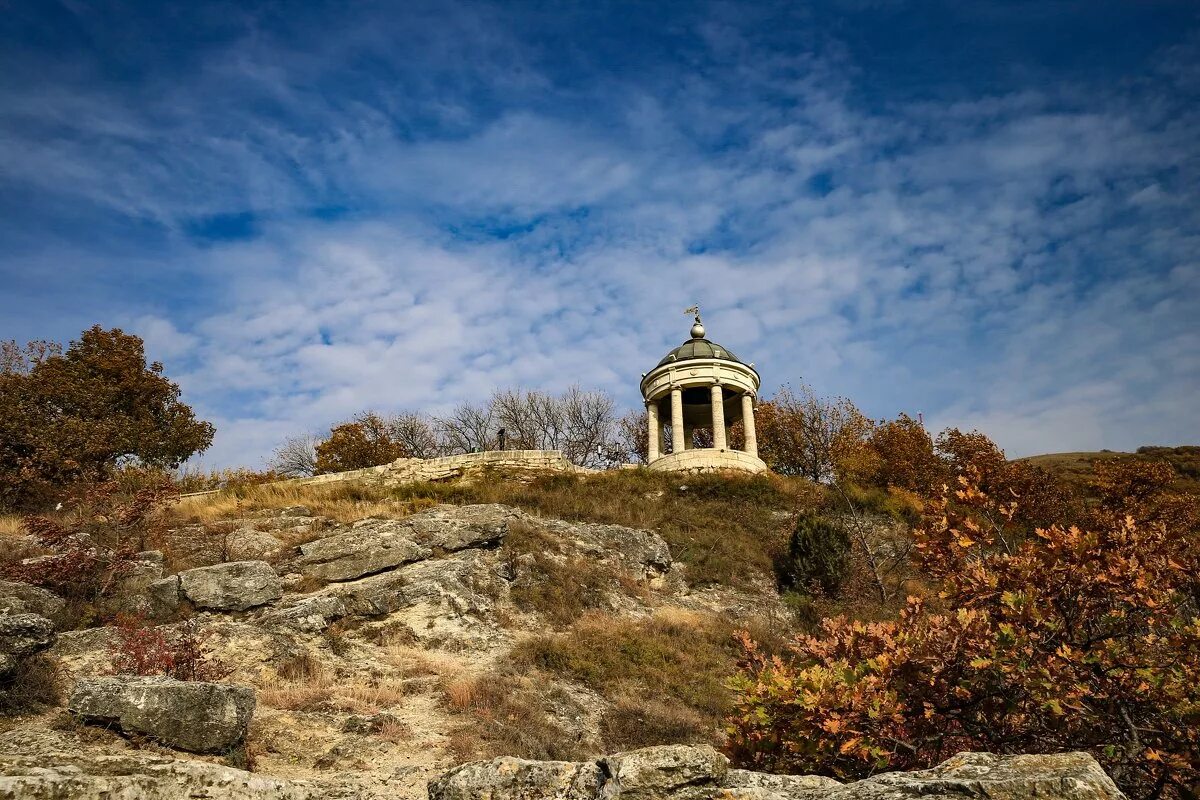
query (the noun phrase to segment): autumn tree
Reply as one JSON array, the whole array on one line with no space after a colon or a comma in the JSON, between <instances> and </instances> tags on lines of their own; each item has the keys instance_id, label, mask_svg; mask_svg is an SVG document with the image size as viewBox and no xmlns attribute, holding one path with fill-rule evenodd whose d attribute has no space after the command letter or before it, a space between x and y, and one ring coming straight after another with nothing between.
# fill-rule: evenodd
<instances>
[{"instance_id":1,"label":"autumn tree","mask_svg":"<svg viewBox=\"0 0 1200 800\"><path fill-rule=\"evenodd\" d=\"M946 466L935 450L932 438L921 423L902 413L897 419L881 423L871 433L868 441L873 457L868 461L875 471L861 476L868 481L884 486L894 486L926 496L938 488L948 479Z\"/></svg>"},{"instance_id":2,"label":"autumn tree","mask_svg":"<svg viewBox=\"0 0 1200 800\"><path fill-rule=\"evenodd\" d=\"M755 417L759 456L775 471L781 474L804 477L816 482L828 481L863 457L868 436L873 426L870 420L845 398L820 398L806 385L796 392L785 386L772 398L759 404Z\"/></svg>"},{"instance_id":3,"label":"autumn tree","mask_svg":"<svg viewBox=\"0 0 1200 800\"><path fill-rule=\"evenodd\" d=\"M896 622L866 623L837 618L826 621L819 635L797 638L785 657L767 657L747 638L735 712L730 722L730 750L740 763L773 770L860 778L880 770L928 767L963 749L1010 753L1088 749L1131 797L1194 796L1200 772L1200 631L1191 590L1198 538L1162 522L1136 519L1138 487L1128 485L1125 500L1112 496L1112 513L1095 517L1087 527L1054 524L1025 537L1014 521L1021 497L993 497L979 488L970 468L955 490L933 499L916 534L920 561L928 574L939 582L944 613L932 613L914 597Z\"/></svg>"},{"instance_id":4,"label":"autumn tree","mask_svg":"<svg viewBox=\"0 0 1200 800\"><path fill-rule=\"evenodd\" d=\"M355 416L351 421L340 424L332 428L328 437L316 445L316 472L320 474L360 469L389 463L400 458L410 457L409 451L395 437L387 419L372 411L366 411Z\"/></svg>"},{"instance_id":5,"label":"autumn tree","mask_svg":"<svg viewBox=\"0 0 1200 800\"><path fill-rule=\"evenodd\" d=\"M65 349L52 343L36 342L20 349L13 341L0 346L0 460L0 506L29 507L49 501L75 482L104 480L116 466L130 462L171 470L212 443L214 426L196 418L192 408L180 401L180 387L165 376L161 362L146 363L142 339L117 329L107 330L95 325Z\"/></svg>"}]
</instances>

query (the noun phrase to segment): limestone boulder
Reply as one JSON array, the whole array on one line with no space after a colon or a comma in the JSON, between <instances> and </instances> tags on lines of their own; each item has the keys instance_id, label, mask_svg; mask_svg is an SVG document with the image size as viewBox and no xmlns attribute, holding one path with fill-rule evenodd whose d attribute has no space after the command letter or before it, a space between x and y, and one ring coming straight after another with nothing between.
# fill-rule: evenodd
<instances>
[{"instance_id":1,"label":"limestone boulder","mask_svg":"<svg viewBox=\"0 0 1200 800\"><path fill-rule=\"evenodd\" d=\"M527 523L539 528L559 540L562 545L573 553L593 557L599 560L617 560L626 571L639 578L655 578L666 574L672 567L672 556L667 542L657 533L623 526L538 519L526 515L524 519Z\"/></svg>"},{"instance_id":2,"label":"limestone boulder","mask_svg":"<svg viewBox=\"0 0 1200 800\"><path fill-rule=\"evenodd\" d=\"M236 530L225 537L224 547L230 558L236 560L260 560L277 555L283 547L281 541L270 533L249 527L244 527Z\"/></svg>"},{"instance_id":3,"label":"limestone boulder","mask_svg":"<svg viewBox=\"0 0 1200 800\"><path fill-rule=\"evenodd\" d=\"M294 567L303 573L328 581L348 581L376 574L442 554L498 543L507 532L509 522L519 514L515 510L501 505L442 506L399 520L370 518L334 530L329 535L300 546Z\"/></svg>"},{"instance_id":4,"label":"limestone boulder","mask_svg":"<svg viewBox=\"0 0 1200 800\"><path fill-rule=\"evenodd\" d=\"M0 580L0 614L35 614L52 619L65 608L65 601L46 589L21 582L7 581Z\"/></svg>"},{"instance_id":5,"label":"limestone boulder","mask_svg":"<svg viewBox=\"0 0 1200 800\"><path fill-rule=\"evenodd\" d=\"M847 784L824 795L829 800L960 800L967 798L987 800L1124 800L1124 796L1092 756L1082 753L1002 756L984 753L962 753L929 770L909 772L892 772Z\"/></svg>"},{"instance_id":6,"label":"limestone boulder","mask_svg":"<svg viewBox=\"0 0 1200 800\"><path fill-rule=\"evenodd\" d=\"M367 519L356 523L348 529L300 546L300 555L295 566L303 573L328 581L346 581L392 569L398 566L427 558L432 555L432 550L413 541L411 525L399 520Z\"/></svg>"},{"instance_id":7,"label":"limestone boulder","mask_svg":"<svg viewBox=\"0 0 1200 800\"><path fill-rule=\"evenodd\" d=\"M111 752L84 744L76 739L57 732L43 729L20 729L0 735L0 800L179 800L183 798L235 800L320 800L330 796L328 792L301 781L290 781L259 775L217 764L126 750ZM356 796L353 792L336 795L347 799Z\"/></svg>"},{"instance_id":8,"label":"limestone boulder","mask_svg":"<svg viewBox=\"0 0 1200 800\"><path fill-rule=\"evenodd\" d=\"M489 762L468 763L453 769L428 784L428 800L596 800L603 782L603 775L598 764L592 762L532 761L509 757L502 757Z\"/></svg>"},{"instance_id":9,"label":"limestone boulder","mask_svg":"<svg viewBox=\"0 0 1200 800\"><path fill-rule=\"evenodd\" d=\"M278 575L270 565L262 561L243 561L225 563L193 569L179 573L181 594L198 608L227 611L241 611L275 601L282 596L282 584Z\"/></svg>"},{"instance_id":10,"label":"limestone boulder","mask_svg":"<svg viewBox=\"0 0 1200 800\"><path fill-rule=\"evenodd\" d=\"M509 524L521 514L515 508L497 504L477 504L463 506L443 505L410 517L405 520L411 527L413 540L419 544L443 552L453 552L469 548L488 546L498 544L508 532Z\"/></svg>"},{"instance_id":11,"label":"limestone boulder","mask_svg":"<svg viewBox=\"0 0 1200 800\"><path fill-rule=\"evenodd\" d=\"M841 787L842 783L830 777L815 775L793 775L765 773L739 769L729 769L723 784L726 788L754 790L763 794L772 794L795 798L808 796ZM744 792L743 796L749 796L751 792Z\"/></svg>"},{"instance_id":12,"label":"limestone boulder","mask_svg":"<svg viewBox=\"0 0 1200 800\"><path fill-rule=\"evenodd\" d=\"M181 581L179 575L172 575L152 583L146 588L145 595L148 616L154 619L167 619L173 616L178 612L182 599L180 587Z\"/></svg>"},{"instance_id":13,"label":"limestone boulder","mask_svg":"<svg viewBox=\"0 0 1200 800\"><path fill-rule=\"evenodd\" d=\"M26 659L51 647L55 640L55 627L49 619L36 614L0 614L0 678L9 675Z\"/></svg>"},{"instance_id":14,"label":"limestone boulder","mask_svg":"<svg viewBox=\"0 0 1200 800\"><path fill-rule=\"evenodd\" d=\"M169 747L199 753L217 753L230 751L244 742L255 706L254 690L248 687L208 682L186 682L163 677L109 676L77 680L68 703L68 710L86 722L116 725L123 733L145 735Z\"/></svg>"},{"instance_id":15,"label":"limestone boulder","mask_svg":"<svg viewBox=\"0 0 1200 800\"><path fill-rule=\"evenodd\" d=\"M281 626L307 633L318 633L326 629L329 625L347 615L346 604L342 598L334 595L317 595L292 599L264 612L258 619L258 623L272 627Z\"/></svg>"},{"instance_id":16,"label":"limestone boulder","mask_svg":"<svg viewBox=\"0 0 1200 800\"><path fill-rule=\"evenodd\" d=\"M625 798L629 800L653 800L666 797L688 798L708 796L724 783L728 769L728 759L710 746L670 745L644 748L601 758L599 764L607 778L600 798Z\"/></svg>"}]
</instances>

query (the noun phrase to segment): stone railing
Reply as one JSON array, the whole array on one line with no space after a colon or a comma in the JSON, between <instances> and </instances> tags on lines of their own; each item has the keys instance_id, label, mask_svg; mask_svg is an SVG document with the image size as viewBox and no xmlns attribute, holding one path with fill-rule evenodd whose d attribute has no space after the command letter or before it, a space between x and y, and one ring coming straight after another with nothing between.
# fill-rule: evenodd
<instances>
[{"instance_id":1,"label":"stone railing","mask_svg":"<svg viewBox=\"0 0 1200 800\"><path fill-rule=\"evenodd\" d=\"M488 469L522 472L590 473L598 471L574 465L558 450L504 450L479 452L428 459L399 459L391 463L369 468L320 475L286 481L290 485L315 485L348 481L376 482L389 485L448 480Z\"/></svg>"}]
</instances>

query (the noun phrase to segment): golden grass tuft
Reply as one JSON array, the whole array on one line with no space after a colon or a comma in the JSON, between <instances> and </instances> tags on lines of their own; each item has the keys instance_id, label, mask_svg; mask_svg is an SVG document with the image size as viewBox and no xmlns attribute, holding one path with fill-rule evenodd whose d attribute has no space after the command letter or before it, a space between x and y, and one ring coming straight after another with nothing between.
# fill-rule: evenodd
<instances>
[{"instance_id":1,"label":"golden grass tuft","mask_svg":"<svg viewBox=\"0 0 1200 800\"><path fill-rule=\"evenodd\" d=\"M25 535L26 531L24 525L23 519L20 515L4 514L0 514L0 537L16 537Z\"/></svg>"}]
</instances>

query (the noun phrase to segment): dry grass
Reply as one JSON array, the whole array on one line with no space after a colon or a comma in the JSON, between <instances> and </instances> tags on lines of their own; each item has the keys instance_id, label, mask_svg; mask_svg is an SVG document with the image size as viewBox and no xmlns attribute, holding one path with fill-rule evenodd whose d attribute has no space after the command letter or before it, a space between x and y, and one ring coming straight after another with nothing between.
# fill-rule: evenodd
<instances>
[{"instance_id":1,"label":"dry grass","mask_svg":"<svg viewBox=\"0 0 1200 800\"><path fill-rule=\"evenodd\" d=\"M266 511L301 505L308 507L313 515L327 517L341 523L348 523L370 516L400 518L436 504L429 500L396 499L385 488L357 482L322 485L271 484L227 490L215 494L184 498L174 504L168 512L172 522L179 524L204 524L250 516Z\"/></svg>"},{"instance_id":2,"label":"dry grass","mask_svg":"<svg viewBox=\"0 0 1200 800\"><path fill-rule=\"evenodd\" d=\"M22 536L26 533L22 517L18 515L6 514L0 514L0 538L7 537L15 537Z\"/></svg>"},{"instance_id":3,"label":"dry grass","mask_svg":"<svg viewBox=\"0 0 1200 800\"><path fill-rule=\"evenodd\" d=\"M464 715L468 720L450 733L450 749L460 761L472 760L507 755L536 759L566 760L581 758L583 754L572 739L554 719L547 699L533 680L509 675L484 674L479 676L454 678L443 683L443 692L447 707Z\"/></svg>"},{"instance_id":4,"label":"dry grass","mask_svg":"<svg viewBox=\"0 0 1200 800\"><path fill-rule=\"evenodd\" d=\"M731 693L724 682L735 672L737 652L732 623L715 617L683 611L663 611L646 620L630 620L593 614L583 618L574 628L563 634L535 637L515 647L511 658L515 668L579 681L614 702L607 735L617 742L633 742L634 719L640 714L659 731L688 729L690 738L717 741L722 721L731 707ZM654 698L636 707L631 698Z\"/></svg>"},{"instance_id":5,"label":"dry grass","mask_svg":"<svg viewBox=\"0 0 1200 800\"><path fill-rule=\"evenodd\" d=\"M518 578L511 586L511 599L519 609L539 613L556 628L571 625L587 611L604 608L609 591L620 584L622 575L619 569L565 552L560 540L534 527L518 524L512 526L504 543L505 554Z\"/></svg>"},{"instance_id":6,"label":"dry grass","mask_svg":"<svg viewBox=\"0 0 1200 800\"><path fill-rule=\"evenodd\" d=\"M397 681L386 679L359 681L348 680L329 674L317 659L306 651L285 661L276 667L280 680L258 691L258 699L264 706L293 711L335 711L351 713L370 714L399 705L405 696L404 686Z\"/></svg>"},{"instance_id":7,"label":"dry grass","mask_svg":"<svg viewBox=\"0 0 1200 800\"><path fill-rule=\"evenodd\" d=\"M277 709L310 712L324 710L333 696L333 688L330 682L324 678L318 681L300 684L277 684L258 690L257 701L264 706Z\"/></svg>"}]
</instances>

